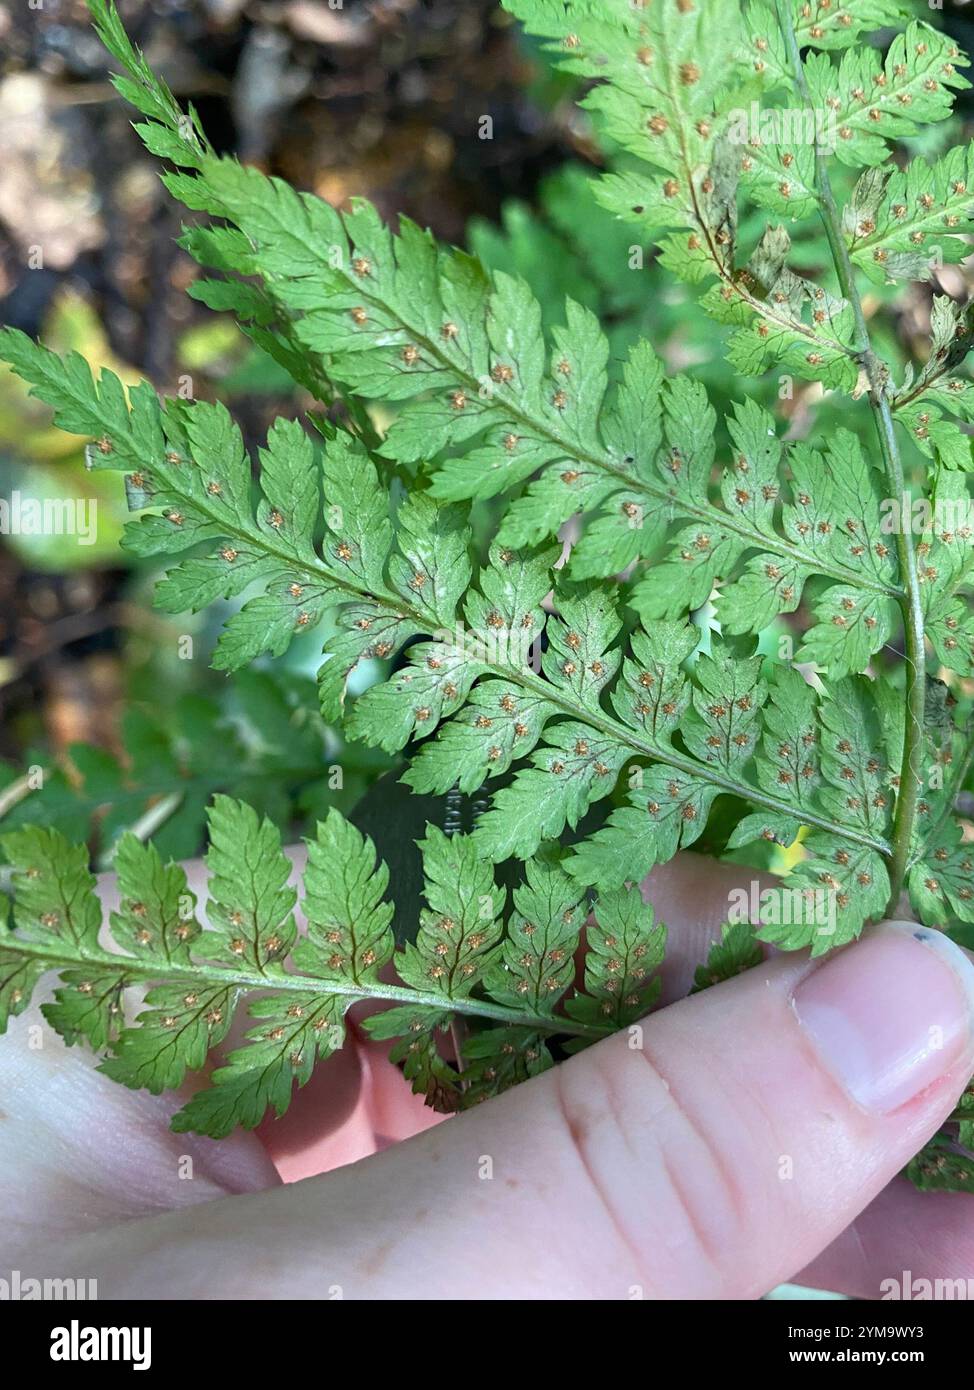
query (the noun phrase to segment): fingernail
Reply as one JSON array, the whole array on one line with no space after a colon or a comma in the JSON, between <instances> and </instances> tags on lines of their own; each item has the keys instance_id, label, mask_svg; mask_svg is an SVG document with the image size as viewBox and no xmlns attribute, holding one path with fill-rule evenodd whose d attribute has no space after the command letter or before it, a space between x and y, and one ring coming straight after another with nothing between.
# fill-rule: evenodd
<instances>
[{"instance_id":1,"label":"fingernail","mask_svg":"<svg viewBox=\"0 0 974 1390\"><path fill-rule=\"evenodd\" d=\"M840 953L802 981L795 991L793 1002L799 1021L829 1070L863 1108L878 1113L890 1113L924 1091L974 1047L974 964L962 949L941 932L907 922L889 922L873 930L857 944Z\"/></svg>"}]
</instances>

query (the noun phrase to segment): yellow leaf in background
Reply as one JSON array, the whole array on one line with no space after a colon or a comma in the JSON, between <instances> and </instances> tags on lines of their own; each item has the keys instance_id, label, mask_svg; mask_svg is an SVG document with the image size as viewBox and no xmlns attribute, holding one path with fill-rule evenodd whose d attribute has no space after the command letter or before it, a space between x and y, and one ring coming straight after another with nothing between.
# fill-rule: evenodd
<instances>
[{"instance_id":1,"label":"yellow leaf in background","mask_svg":"<svg viewBox=\"0 0 974 1390\"><path fill-rule=\"evenodd\" d=\"M9 509L2 540L31 568L52 571L118 563L118 544L128 511L121 476L107 471L94 475L85 468L83 447L77 437L51 427L49 408L29 395L27 384L4 367L0 372L0 495ZM103 328L90 301L73 289L60 290L47 316L42 334L44 341L61 351L79 351L95 368L108 366L129 386L138 382L140 374L112 354ZM32 515L39 510L42 517L46 501L48 524L35 535Z\"/></svg>"}]
</instances>

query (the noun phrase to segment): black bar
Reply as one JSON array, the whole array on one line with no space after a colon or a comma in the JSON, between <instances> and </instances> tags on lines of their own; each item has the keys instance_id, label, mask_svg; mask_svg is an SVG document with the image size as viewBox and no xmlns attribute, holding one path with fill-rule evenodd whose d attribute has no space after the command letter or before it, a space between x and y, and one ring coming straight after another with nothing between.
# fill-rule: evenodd
<instances>
[{"instance_id":1,"label":"black bar","mask_svg":"<svg viewBox=\"0 0 974 1390\"><path fill-rule=\"evenodd\" d=\"M501 1303L469 1318L460 1304L446 1315L459 1318L452 1331L426 1337L432 1320L442 1317L430 1304L385 1302L378 1310L350 1301L326 1301L315 1310L299 1303L214 1302L0 1302L0 1339L19 1367L69 1381L80 1375L144 1377L177 1375L226 1382L235 1371L255 1380L263 1369L316 1370L333 1375L340 1363L345 1381L359 1373L373 1382L386 1357L392 1369L421 1354L428 1373L442 1374L446 1346L456 1372L469 1362L484 1333L518 1347L515 1376L523 1380L524 1354L535 1348L552 1373L557 1373L558 1345L605 1347L604 1337L617 1329L641 1336L639 1343L628 1342L624 1360L634 1381L655 1369L668 1376L679 1367L697 1376L702 1369L742 1375L755 1370L784 1371L803 1366L829 1371L833 1366L948 1371L957 1365L958 1346L969 1326L969 1304L959 1300L866 1302L829 1300L651 1304L635 1299L589 1306L581 1324L574 1306L554 1299L540 1309L532 1303ZM115 1350L130 1359L54 1359L51 1352L110 1357ZM493 1363L498 1384L512 1374L500 1359ZM359 1339L353 1334L382 1326L382 1336ZM564 1343L553 1339L564 1326ZM101 1328L118 1330L102 1337Z\"/></svg>"}]
</instances>

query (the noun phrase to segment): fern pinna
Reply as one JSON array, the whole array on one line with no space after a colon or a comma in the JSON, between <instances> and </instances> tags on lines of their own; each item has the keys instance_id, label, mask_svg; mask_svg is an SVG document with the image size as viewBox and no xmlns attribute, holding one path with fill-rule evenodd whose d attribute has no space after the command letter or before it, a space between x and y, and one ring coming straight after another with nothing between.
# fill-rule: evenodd
<instances>
[{"instance_id":1,"label":"fern pinna","mask_svg":"<svg viewBox=\"0 0 974 1390\"><path fill-rule=\"evenodd\" d=\"M296 634L325 622L320 711L357 741L406 756L401 779L418 794L490 791L490 804L469 836L428 829L422 844L427 897L409 941L395 948L386 871L369 840L333 810L310 842L299 935L279 833L238 800L219 796L211 807L210 896L203 927L181 871L130 835L117 844L120 901L106 946L86 857L52 830L21 828L3 841L16 888L15 927L0 940L2 1017L26 1008L33 984L50 969L62 977L47 1021L107 1052L104 1070L126 1085L171 1089L225 1036L238 1001L250 995L254 1030L174 1121L213 1136L283 1109L318 1057L341 1045L345 1010L361 999L392 1003L367 1023L437 1108L460 1109L550 1065L554 1057L638 1019L653 1002L665 935L637 886L651 868L696 842L760 866L786 847L783 891L816 908L730 926L697 980L703 986L755 962L761 942L819 953L848 942L908 895L919 918L963 935L974 921L973 856L956 805L971 776L970 677L974 675L969 488L974 390L962 367L972 333L964 305L934 295L928 360L898 372L874 350L870 286L881 296L966 255L974 197L969 151L905 160L903 142L947 121L968 60L901 0L652 0L507 0L507 7L579 85L607 157L594 194L722 324L732 370L805 393L804 424L783 422L745 393L723 421L693 377L669 372L644 340L615 362L599 319L572 300L549 336L529 284L437 242L403 217L394 233L364 200L343 211L213 151L193 110L185 114L129 41L110 0L88 0L147 149L168 163L165 186L193 215L181 244L209 272L190 287L193 297L225 313L328 411L275 424L255 466L223 405L162 398L5 330L0 353L70 432L88 437L91 466L121 470L134 512L124 544L137 555L168 557L155 601L171 614L246 595L226 624L212 663L227 672L284 652ZM970 1122L964 1109L910 1170L920 1185L971 1187ZM811 414L823 394L849 397L843 426L818 439ZM490 499L496 534L479 564L470 521ZM149 986L143 1014L127 1022L121 997L129 985ZM523 860L512 895L496 884L494 865ZM350 673L365 661L371 684L346 697ZM883 55L865 36L883 26L896 30ZM580 940L586 944L583 988L573 983Z\"/></svg>"}]
</instances>

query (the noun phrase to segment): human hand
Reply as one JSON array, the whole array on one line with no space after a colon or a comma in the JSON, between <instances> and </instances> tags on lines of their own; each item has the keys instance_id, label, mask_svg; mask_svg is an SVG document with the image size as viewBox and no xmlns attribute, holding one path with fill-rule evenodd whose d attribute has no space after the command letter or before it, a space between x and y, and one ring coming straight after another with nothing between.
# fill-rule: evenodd
<instances>
[{"instance_id":1,"label":"human hand","mask_svg":"<svg viewBox=\"0 0 974 1390\"><path fill-rule=\"evenodd\" d=\"M99 1074L89 1054L64 1047L32 1010L13 1022L0 1059L0 1267L29 1275L97 1278L99 1297L229 1298L710 1298L757 1297L785 1278L875 1298L885 1277L966 1277L974 1267L974 1209L965 1195L918 1194L895 1174L952 1110L974 1068L974 965L938 934L884 926L825 963L787 956L649 1016L638 1034L623 1032L475 1111L437 1125L376 1046L361 1039L322 1065L284 1118L219 1143L168 1131L175 1099L125 1091ZM726 914L729 894L746 872L686 854L653 875L647 891L670 931L664 998L679 1000Z\"/></svg>"}]
</instances>

